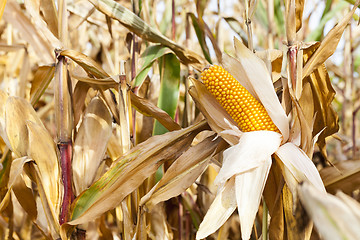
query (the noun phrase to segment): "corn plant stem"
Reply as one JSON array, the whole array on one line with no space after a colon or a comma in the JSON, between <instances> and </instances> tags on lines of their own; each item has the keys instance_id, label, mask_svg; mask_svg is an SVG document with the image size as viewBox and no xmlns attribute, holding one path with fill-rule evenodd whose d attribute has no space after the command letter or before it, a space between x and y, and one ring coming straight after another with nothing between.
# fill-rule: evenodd
<instances>
[{"instance_id":1,"label":"corn plant stem","mask_svg":"<svg viewBox=\"0 0 360 240\"><path fill-rule=\"evenodd\" d=\"M352 117L352 123L353 121L352 128L352 134L353 150L353 158L354 160L357 156L357 152L356 139L356 115L358 111L359 113L360 107L359 105L353 112Z\"/></svg>"},{"instance_id":2,"label":"corn plant stem","mask_svg":"<svg viewBox=\"0 0 360 240\"><path fill-rule=\"evenodd\" d=\"M178 206L179 204L178 213L178 239L181 240L182 238L182 220L183 210L182 199L180 195L178 198Z\"/></svg>"},{"instance_id":3,"label":"corn plant stem","mask_svg":"<svg viewBox=\"0 0 360 240\"><path fill-rule=\"evenodd\" d=\"M294 92L296 92L296 75L297 57L297 53L298 51L297 46L291 46L290 45L288 54L289 58L290 77L292 85Z\"/></svg>"},{"instance_id":4,"label":"corn plant stem","mask_svg":"<svg viewBox=\"0 0 360 240\"><path fill-rule=\"evenodd\" d=\"M264 200L263 201L263 210L262 227L262 240L268 240L268 224L267 226L268 222L268 209L266 204Z\"/></svg>"},{"instance_id":5,"label":"corn plant stem","mask_svg":"<svg viewBox=\"0 0 360 240\"><path fill-rule=\"evenodd\" d=\"M62 142L58 143L58 147L60 154L60 163L62 171L62 179L64 187L64 193L61 211L60 213L60 217L59 221L60 225L68 221L69 219L69 211L71 203L73 199L72 182L71 160L72 152L72 143L73 142L70 141L66 142Z\"/></svg>"},{"instance_id":6,"label":"corn plant stem","mask_svg":"<svg viewBox=\"0 0 360 240\"><path fill-rule=\"evenodd\" d=\"M176 26L175 21L175 0L172 0L172 40L175 41Z\"/></svg>"},{"instance_id":7,"label":"corn plant stem","mask_svg":"<svg viewBox=\"0 0 360 240\"><path fill-rule=\"evenodd\" d=\"M245 0L245 23L247 27L248 44L248 48L252 51L253 51L253 42L252 31L251 20L249 16L249 1L247 0Z\"/></svg>"},{"instance_id":8,"label":"corn plant stem","mask_svg":"<svg viewBox=\"0 0 360 240\"><path fill-rule=\"evenodd\" d=\"M58 143L57 145L59 150L60 164L62 175L62 180L64 188L63 202L62 203L59 220L60 225L68 221L69 215L70 205L73 199L72 180L71 162L72 156L72 138L71 138L73 127L73 116L72 111L70 79L68 74L65 57L58 55L59 51L55 52L57 60L55 74L55 116L56 122Z\"/></svg>"}]
</instances>

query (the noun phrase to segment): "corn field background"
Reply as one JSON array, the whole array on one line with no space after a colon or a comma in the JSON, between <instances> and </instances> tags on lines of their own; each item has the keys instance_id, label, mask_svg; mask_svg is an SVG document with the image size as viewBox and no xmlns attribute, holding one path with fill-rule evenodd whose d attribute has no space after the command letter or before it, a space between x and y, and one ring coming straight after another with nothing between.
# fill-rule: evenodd
<instances>
[{"instance_id":1,"label":"corn field background","mask_svg":"<svg viewBox=\"0 0 360 240\"><path fill-rule=\"evenodd\" d=\"M204 0L1 0L0 6L0 239L195 239L201 223L219 190L214 181L223 164L223 152L232 145L223 134L230 131L227 112L218 109L202 90L201 73L206 66L223 64L225 54L242 58L237 51L244 46L256 60L265 65L273 87L289 119L290 138L314 163L327 192L320 194L307 183L305 173L289 180L289 171L276 155L272 155L272 163L252 227L250 239L360 239L360 54L359 1L351 0L240 0L236 1ZM245 239L236 210L218 229L211 226L206 239Z\"/></svg>"}]
</instances>

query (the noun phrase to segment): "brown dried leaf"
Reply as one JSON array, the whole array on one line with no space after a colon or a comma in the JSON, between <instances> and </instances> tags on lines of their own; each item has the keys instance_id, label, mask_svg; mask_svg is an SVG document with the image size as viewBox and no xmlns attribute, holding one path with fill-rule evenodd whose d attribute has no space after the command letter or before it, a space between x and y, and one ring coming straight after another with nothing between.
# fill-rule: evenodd
<instances>
[{"instance_id":1,"label":"brown dried leaf","mask_svg":"<svg viewBox=\"0 0 360 240\"><path fill-rule=\"evenodd\" d=\"M344 16L342 20L334 27L331 30L326 36L321 43L318 49L314 53L306 64L303 69L303 77L307 77L315 70L321 66L334 52L347 25L350 20L355 12L355 11L359 5L360 1L357 1L354 6L352 10Z\"/></svg>"},{"instance_id":2,"label":"brown dried leaf","mask_svg":"<svg viewBox=\"0 0 360 240\"><path fill-rule=\"evenodd\" d=\"M61 190L60 167L59 167L56 149L56 146L51 136L43 126L38 124L31 121L27 121L26 124L28 130L28 134L29 144L27 151L27 155L35 161L40 171L40 175L43 186L46 190L46 195L49 201L49 205L53 208L55 212L59 213L60 209L61 194Z\"/></svg>"},{"instance_id":3,"label":"brown dried leaf","mask_svg":"<svg viewBox=\"0 0 360 240\"><path fill-rule=\"evenodd\" d=\"M287 0L286 3L286 29L287 43L289 46L294 44L294 43L296 39L296 12L295 7L296 9L295 0Z\"/></svg>"},{"instance_id":4,"label":"brown dried leaf","mask_svg":"<svg viewBox=\"0 0 360 240\"><path fill-rule=\"evenodd\" d=\"M295 11L296 19L296 32L298 32L302 26L302 20L303 12L305 1L306 0L296 0L295 5L295 9L296 13Z\"/></svg>"},{"instance_id":5,"label":"brown dried leaf","mask_svg":"<svg viewBox=\"0 0 360 240\"><path fill-rule=\"evenodd\" d=\"M52 0L40 0L40 9L50 31L53 33L55 37L58 37L58 18L56 6L54 1Z\"/></svg>"},{"instance_id":6,"label":"brown dried leaf","mask_svg":"<svg viewBox=\"0 0 360 240\"><path fill-rule=\"evenodd\" d=\"M64 50L59 53L61 56L65 56L71 59L81 66L87 73L97 78L102 79L108 79L110 76L104 71L100 65L91 58L80 52L73 50Z\"/></svg>"},{"instance_id":7,"label":"brown dried leaf","mask_svg":"<svg viewBox=\"0 0 360 240\"><path fill-rule=\"evenodd\" d=\"M73 94L73 98L74 118L74 126L77 126L81 116L83 113L85 106L85 100L90 87L89 84L80 81L76 83Z\"/></svg>"},{"instance_id":8,"label":"brown dried leaf","mask_svg":"<svg viewBox=\"0 0 360 240\"><path fill-rule=\"evenodd\" d=\"M28 145L28 130L26 124L27 121L30 121L40 125L45 129L45 128L32 106L25 100L21 98L15 97L9 97L6 103L5 108L5 128L10 144L9 148L19 157L27 155Z\"/></svg>"},{"instance_id":9,"label":"brown dried leaf","mask_svg":"<svg viewBox=\"0 0 360 240\"><path fill-rule=\"evenodd\" d=\"M64 236L66 230L67 224L72 225L76 225L87 222L107 211L115 207L129 194L141 185L143 181L155 172L161 164L165 161L174 159L180 156L190 145L197 133L203 130L206 125L205 121L184 129L170 132L162 135L154 136L146 141L138 145L132 149L125 155L118 159L106 173L97 181L80 195L72 204L72 220L62 227L62 235Z\"/></svg>"},{"instance_id":10,"label":"brown dried leaf","mask_svg":"<svg viewBox=\"0 0 360 240\"><path fill-rule=\"evenodd\" d=\"M300 100L300 105L303 110L309 125L313 125L313 129L312 133L313 137L322 131L318 139L317 143L324 157L326 157L325 138L337 132L339 128L338 116L331 105L335 95L335 91L330 80L328 73L324 65L321 65L308 76L303 79L303 91ZM320 48L318 44L316 44L304 49L303 57L306 64L310 61L313 55ZM305 88L308 84L310 85Z\"/></svg>"},{"instance_id":11,"label":"brown dried leaf","mask_svg":"<svg viewBox=\"0 0 360 240\"><path fill-rule=\"evenodd\" d=\"M97 171L105 153L107 144L111 135L111 130L112 118L110 113L103 101L99 98L95 97L91 101L85 112L85 114L74 143L72 164L73 168L73 178L75 187L76 195L78 195L93 183Z\"/></svg>"},{"instance_id":12,"label":"brown dried leaf","mask_svg":"<svg viewBox=\"0 0 360 240\"><path fill-rule=\"evenodd\" d=\"M10 23L22 33L22 37L34 48L34 52L38 55L38 58L42 61L46 63L53 62L54 60L53 53L53 49L56 47L62 46L57 44L59 41L51 42L47 39L44 39L43 35L40 34L35 26L31 21L21 10L16 1L9 1L6 6L7 10L4 15L5 20Z\"/></svg>"},{"instance_id":13,"label":"brown dried leaf","mask_svg":"<svg viewBox=\"0 0 360 240\"><path fill-rule=\"evenodd\" d=\"M170 166L161 179L153 188L153 189L141 199L140 205L144 205L151 211L154 206L160 202L165 201L182 193L194 183L207 166L211 158L214 154L221 139L214 139L215 135L214 135L207 138L200 143L190 148L183 154Z\"/></svg>"},{"instance_id":14,"label":"brown dried leaf","mask_svg":"<svg viewBox=\"0 0 360 240\"><path fill-rule=\"evenodd\" d=\"M181 128L178 123L177 123L164 111L156 106L148 100L144 98L141 98L136 95L132 92L130 91L131 102L133 106L134 107L141 113L146 116L151 116L158 120L160 123L170 131L178 130L181 129Z\"/></svg>"},{"instance_id":15,"label":"brown dried leaf","mask_svg":"<svg viewBox=\"0 0 360 240\"><path fill-rule=\"evenodd\" d=\"M284 206L284 212L286 224L287 232L287 239L298 240L309 240L312 232L313 224L311 220L307 216L303 207L299 202L298 198L294 199L293 195L291 193L289 188L285 184L282 193L283 200Z\"/></svg>"},{"instance_id":16,"label":"brown dried leaf","mask_svg":"<svg viewBox=\"0 0 360 240\"><path fill-rule=\"evenodd\" d=\"M319 172L324 182L326 189L329 193L336 193L339 189L345 193L350 194L355 190L359 189L360 183L360 160L347 160L334 164L334 166L324 168Z\"/></svg>"},{"instance_id":17,"label":"brown dried leaf","mask_svg":"<svg viewBox=\"0 0 360 240\"><path fill-rule=\"evenodd\" d=\"M36 70L35 75L32 81L30 93L30 101L32 105L35 105L36 103L45 91L48 86L53 78L54 77L55 67L53 66L41 66Z\"/></svg>"},{"instance_id":18,"label":"brown dried leaf","mask_svg":"<svg viewBox=\"0 0 360 240\"><path fill-rule=\"evenodd\" d=\"M118 3L113 1L107 0L89 0L99 11L110 17L119 21L123 25L131 31L142 38L149 41L161 44L168 47L174 51L181 61L187 64L198 64L205 61L195 53L191 51L184 49L183 47L172 41L162 34L156 29L153 28L132 12Z\"/></svg>"}]
</instances>

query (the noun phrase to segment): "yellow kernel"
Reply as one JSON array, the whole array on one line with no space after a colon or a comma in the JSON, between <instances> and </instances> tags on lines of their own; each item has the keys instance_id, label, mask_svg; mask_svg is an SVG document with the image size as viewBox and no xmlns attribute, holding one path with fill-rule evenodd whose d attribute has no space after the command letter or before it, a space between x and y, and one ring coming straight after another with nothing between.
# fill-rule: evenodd
<instances>
[{"instance_id":1,"label":"yellow kernel","mask_svg":"<svg viewBox=\"0 0 360 240\"><path fill-rule=\"evenodd\" d=\"M252 96L233 76L220 66L213 65L201 73L201 79L208 90L217 100L222 106L237 123L241 130L245 132L247 131L266 130L280 132L271 119L263 105Z\"/></svg>"}]
</instances>

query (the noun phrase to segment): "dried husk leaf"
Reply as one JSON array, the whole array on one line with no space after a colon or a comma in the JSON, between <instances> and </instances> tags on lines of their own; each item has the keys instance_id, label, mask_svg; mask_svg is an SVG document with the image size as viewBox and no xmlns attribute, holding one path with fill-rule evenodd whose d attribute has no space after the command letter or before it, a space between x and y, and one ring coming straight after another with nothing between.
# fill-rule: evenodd
<instances>
[{"instance_id":1,"label":"dried husk leaf","mask_svg":"<svg viewBox=\"0 0 360 240\"><path fill-rule=\"evenodd\" d=\"M313 71L319 67L334 53L342 35L348 23L352 17L356 10L359 5L360 1L357 1L354 6L352 10L344 16L340 22L334 27L330 31L326 36L321 43L319 47L304 66L302 75L305 77L309 76Z\"/></svg>"},{"instance_id":2,"label":"dried husk leaf","mask_svg":"<svg viewBox=\"0 0 360 240\"><path fill-rule=\"evenodd\" d=\"M240 220L241 232L242 239L246 240L250 239L250 237L254 223L255 218L258 210L262 195L268 175L270 170L271 164L271 158L269 155L268 158L258 167L237 175L235 177L235 190L238 209L239 216ZM253 159L245 159L250 161Z\"/></svg>"},{"instance_id":3,"label":"dried husk leaf","mask_svg":"<svg viewBox=\"0 0 360 240\"><path fill-rule=\"evenodd\" d=\"M239 140L239 136L236 134L228 134L224 133L225 130L229 130L238 129L237 124L220 104L216 100L201 82L191 78L194 84L189 90L190 94L194 100L197 106L205 117L212 130L222 136L222 138L232 145L237 144ZM239 129L237 133L241 134Z\"/></svg>"},{"instance_id":4,"label":"dried husk leaf","mask_svg":"<svg viewBox=\"0 0 360 240\"><path fill-rule=\"evenodd\" d=\"M218 230L227 220L232 214L235 210L237 206L235 195L235 177L232 177L218 192L215 199L211 205L199 227L198 231L196 235L196 239L203 239Z\"/></svg>"},{"instance_id":5,"label":"dried husk leaf","mask_svg":"<svg viewBox=\"0 0 360 240\"><path fill-rule=\"evenodd\" d=\"M340 199L332 195L319 191L310 184L306 182L298 188L299 193L299 197L308 214L314 222L315 225L318 231L324 239L357 239L360 234L360 221L354 213L354 209L352 209Z\"/></svg>"},{"instance_id":6,"label":"dried husk leaf","mask_svg":"<svg viewBox=\"0 0 360 240\"><path fill-rule=\"evenodd\" d=\"M88 92L90 88L89 84L80 81L78 82L77 82L74 89L73 96L74 102L73 100L74 116L74 126L77 126L81 116L83 114L85 107L85 100Z\"/></svg>"},{"instance_id":7,"label":"dried husk leaf","mask_svg":"<svg viewBox=\"0 0 360 240\"><path fill-rule=\"evenodd\" d=\"M359 189L360 183L360 160L348 160L346 161L338 162L333 166L327 167L321 170L320 174L324 182L324 184L328 192L333 194L340 190L348 194L352 193L355 190Z\"/></svg>"},{"instance_id":8,"label":"dried husk leaf","mask_svg":"<svg viewBox=\"0 0 360 240\"><path fill-rule=\"evenodd\" d=\"M166 171L161 179L141 200L140 205L144 205L151 211L154 206L158 203L167 200L180 194L190 187L205 169L216 150L221 140L220 138L214 139L215 136L210 136L198 144L190 148L175 161Z\"/></svg>"},{"instance_id":9,"label":"dried husk leaf","mask_svg":"<svg viewBox=\"0 0 360 240\"><path fill-rule=\"evenodd\" d=\"M85 112L84 117L74 143L72 164L73 168L73 177L76 195L78 195L93 183L98 168L100 163L103 159L112 130L111 123L112 125L112 118L110 113L103 101L100 98L96 97L92 99Z\"/></svg>"},{"instance_id":10,"label":"dried husk leaf","mask_svg":"<svg viewBox=\"0 0 360 240\"><path fill-rule=\"evenodd\" d=\"M229 179L233 176L247 172L257 168L266 163L274 152L279 148L281 141L281 134L271 131L252 131L250 132L244 132L237 144L225 150L223 154L223 160L222 167L219 172L214 182L215 185L222 185ZM258 147L261 146L261 149Z\"/></svg>"},{"instance_id":11,"label":"dried husk leaf","mask_svg":"<svg viewBox=\"0 0 360 240\"><path fill-rule=\"evenodd\" d=\"M279 157L281 161L279 164L282 168L285 179L289 188L293 194L296 194L296 190L297 184L303 181L307 181L313 184L319 191L326 192L324 185L318 171L313 163L305 153L299 148L295 144L288 142L281 146L275 153ZM292 178L296 179L295 183ZM292 173L290 177L288 173ZM284 171L284 166L287 171Z\"/></svg>"},{"instance_id":12,"label":"dried husk leaf","mask_svg":"<svg viewBox=\"0 0 360 240\"><path fill-rule=\"evenodd\" d=\"M16 179L20 178L23 171L23 168L24 164L31 161L32 160L27 157L23 157L12 160L8 178L7 189L0 203L0 211L3 212L7 205L7 201L9 200L12 188L18 180ZM32 217L34 216L33 211L32 211L28 214ZM0 179L3 181L6 179ZM36 217L36 212L35 215Z\"/></svg>"}]
</instances>

